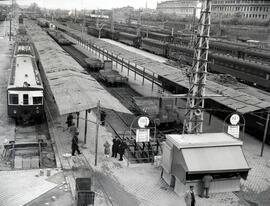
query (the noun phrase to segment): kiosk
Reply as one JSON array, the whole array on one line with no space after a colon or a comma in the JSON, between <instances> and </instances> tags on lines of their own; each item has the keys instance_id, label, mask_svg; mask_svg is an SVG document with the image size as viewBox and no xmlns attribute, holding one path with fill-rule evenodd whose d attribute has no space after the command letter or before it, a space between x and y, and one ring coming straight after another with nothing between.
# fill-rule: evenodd
<instances>
[{"instance_id":1,"label":"kiosk","mask_svg":"<svg viewBox=\"0 0 270 206\"><path fill-rule=\"evenodd\" d=\"M214 179L211 184L210 193L240 191L240 178L246 179L250 169L243 153L242 148L243 142L226 133L205 133L203 134L176 134L166 135L167 139L163 146L163 152L161 165L162 167L162 177L174 190L178 195L182 195L186 191L187 191L190 185L193 185L195 193L201 193L203 175L210 174Z\"/></svg>"}]
</instances>

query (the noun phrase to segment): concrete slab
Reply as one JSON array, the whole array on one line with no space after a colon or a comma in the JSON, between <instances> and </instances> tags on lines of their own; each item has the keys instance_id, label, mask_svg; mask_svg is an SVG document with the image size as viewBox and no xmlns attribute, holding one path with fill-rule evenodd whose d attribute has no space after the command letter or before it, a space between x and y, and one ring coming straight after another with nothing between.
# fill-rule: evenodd
<instances>
[{"instance_id":1,"label":"concrete slab","mask_svg":"<svg viewBox=\"0 0 270 206\"><path fill-rule=\"evenodd\" d=\"M39 174L39 170L21 170L19 171L0 171L0 185L5 185L4 187L0 187L0 206L15 206L24 205L29 202L58 185L48 181L46 176L41 176L37 177L36 175ZM58 171L52 170L52 174L54 174Z\"/></svg>"}]
</instances>

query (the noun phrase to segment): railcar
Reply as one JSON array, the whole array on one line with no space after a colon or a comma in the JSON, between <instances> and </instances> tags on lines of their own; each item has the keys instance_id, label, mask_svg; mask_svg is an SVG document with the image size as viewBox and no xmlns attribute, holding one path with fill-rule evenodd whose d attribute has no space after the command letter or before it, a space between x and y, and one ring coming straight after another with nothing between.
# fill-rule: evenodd
<instances>
[{"instance_id":1,"label":"railcar","mask_svg":"<svg viewBox=\"0 0 270 206\"><path fill-rule=\"evenodd\" d=\"M47 33L60 45L71 45L74 43L70 41L65 37L61 34L61 32L53 30L48 30Z\"/></svg>"},{"instance_id":2,"label":"railcar","mask_svg":"<svg viewBox=\"0 0 270 206\"><path fill-rule=\"evenodd\" d=\"M168 43L159 41L157 40L155 40L147 38L143 38L141 42L142 42L141 44L141 48L144 50L148 51L152 53L166 57L167 57L168 45Z\"/></svg>"},{"instance_id":3,"label":"railcar","mask_svg":"<svg viewBox=\"0 0 270 206\"><path fill-rule=\"evenodd\" d=\"M194 49L193 49L189 47L185 47L175 44L169 44L168 46L167 57L173 60L178 61L184 62L189 65L192 65L194 53Z\"/></svg>"},{"instance_id":4,"label":"railcar","mask_svg":"<svg viewBox=\"0 0 270 206\"><path fill-rule=\"evenodd\" d=\"M229 74L233 76L246 83L269 90L270 88L270 65L260 64L250 61L246 61L231 57L232 56L221 55L215 54L211 54L211 60L209 63L210 70L213 72L220 73L224 73Z\"/></svg>"},{"instance_id":5,"label":"railcar","mask_svg":"<svg viewBox=\"0 0 270 206\"><path fill-rule=\"evenodd\" d=\"M133 46L137 48L139 48L141 43L141 38L136 35L131 34L123 32L119 32L118 39L119 41L128 45Z\"/></svg>"},{"instance_id":6,"label":"railcar","mask_svg":"<svg viewBox=\"0 0 270 206\"><path fill-rule=\"evenodd\" d=\"M186 47L190 45L191 37L174 37L173 42L173 44L178 44L179 45L186 46Z\"/></svg>"},{"instance_id":7,"label":"railcar","mask_svg":"<svg viewBox=\"0 0 270 206\"><path fill-rule=\"evenodd\" d=\"M34 56L30 53L32 52L29 45L18 45L15 54L12 64L11 72L7 89L7 102L8 116L15 119L17 122L28 123L32 121L41 121L44 115L43 100L43 86L37 65Z\"/></svg>"},{"instance_id":8,"label":"railcar","mask_svg":"<svg viewBox=\"0 0 270 206\"><path fill-rule=\"evenodd\" d=\"M151 39L158 40L164 42L172 42L173 38L171 35L158 33L154 32L148 32L148 36L147 37Z\"/></svg>"},{"instance_id":9,"label":"railcar","mask_svg":"<svg viewBox=\"0 0 270 206\"><path fill-rule=\"evenodd\" d=\"M103 32L103 37L106 38L111 39L117 41L118 41L119 37L119 32L114 30L115 31L111 31L111 29L109 28L104 28L102 32Z\"/></svg>"},{"instance_id":10,"label":"railcar","mask_svg":"<svg viewBox=\"0 0 270 206\"><path fill-rule=\"evenodd\" d=\"M97 37L99 36L99 30L95 27L89 27L91 26L87 27L87 33L92 36ZM102 30L101 32L101 38L102 36Z\"/></svg>"}]
</instances>

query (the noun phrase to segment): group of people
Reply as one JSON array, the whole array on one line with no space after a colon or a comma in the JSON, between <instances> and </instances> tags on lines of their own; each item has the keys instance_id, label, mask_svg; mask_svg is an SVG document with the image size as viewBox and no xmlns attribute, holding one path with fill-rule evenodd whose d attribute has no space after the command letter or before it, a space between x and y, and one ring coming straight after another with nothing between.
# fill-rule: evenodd
<instances>
[{"instance_id":1,"label":"group of people","mask_svg":"<svg viewBox=\"0 0 270 206\"><path fill-rule=\"evenodd\" d=\"M202 180L202 184L201 193L199 196L203 198L204 197L209 198L209 191L210 185L213 180L213 177L211 175L207 174L208 175L203 176ZM186 192L184 198L187 206L195 206L196 202L195 196L194 193L194 186L191 185L189 191Z\"/></svg>"},{"instance_id":2,"label":"group of people","mask_svg":"<svg viewBox=\"0 0 270 206\"><path fill-rule=\"evenodd\" d=\"M123 161L123 156L125 152L126 147L127 149L127 143L126 145L125 141L121 140L117 137L116 136L113 140L112 151L112 156L110 157L114 157L117 158L117 154L121 155L120 156L119 161ZM107 140L104 145L104 152L106 156L108 156L110 152L110 148L109 150L110 145Z\"/></svg>"},{"instance_id":3,"label":"group of people","mask_svg":"<svg viewBox=\"0 0 270 206\"><path fill-rule=\"evenodd\" d=\"M79 154L81 154L78 144L78 137L79 133L78 129L73 121L73 115L70 113L67 118L66 124L72 136L72 156L74 156L76 151ZM127 147L127 143L126 145L125 141L121 140L117 137L116 136L113 140L112 151L112 157L113 157L117 158L117 154L121 155L119 161L123 161L123 156ZM108 141L107 140L104 144L104 152L106 156L109 156L110 152L110 145Z\"/></svg>"}]
</instances>

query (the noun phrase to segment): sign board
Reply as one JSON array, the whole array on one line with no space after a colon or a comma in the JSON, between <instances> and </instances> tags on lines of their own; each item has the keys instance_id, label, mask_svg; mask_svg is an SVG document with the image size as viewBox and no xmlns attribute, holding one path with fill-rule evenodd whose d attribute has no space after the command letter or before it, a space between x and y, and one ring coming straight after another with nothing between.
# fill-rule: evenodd
<instances>
[{"instance_id":1,"label":"sign board","mask_svg":"<svg viewBox=\"0 0 270 206\"><path fill-rule=\"evenodd\" d=\"M149 142L150 136L150 129L137 129L136 132L136 142Z\"/></svg>"},{"instance_id":2,"label":"sign board","mask_svg":"<svg viewBox=\"0 0 270 206\"><path fill-rule=\"evenodd\" d=\"M237 138L239 138L239 132L240 130L239 125L229 125L228 128L228 134L229 134Z\"/></svg>"},{"instance_id":3,"label":"sign board","mask_svg":"<svg viewBox=\"0 0 270 206\"><path fill-rule=\"evenodd\" d=\"M233 114L230 118L230 123L233 125L237 125L239 122L240 118L238 114Z\"/></svg>"},{"instance_id":4,"label":"sign board","mask_svg":"<svg viewBox=\"0 0 270 206\"><path fill-rule=\"evenodd\" d=\"M150 122L148 117L143 117L145 116L141 117L138 119L138 124L140 128L144 128L149 125L149 121Z\"/></svg>"}]
</instances>

